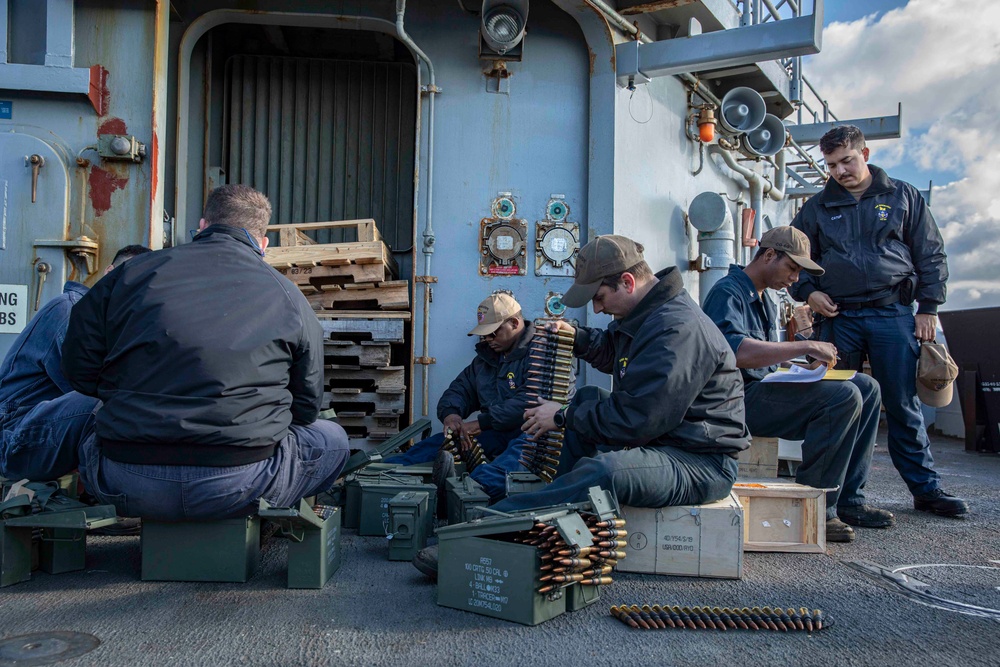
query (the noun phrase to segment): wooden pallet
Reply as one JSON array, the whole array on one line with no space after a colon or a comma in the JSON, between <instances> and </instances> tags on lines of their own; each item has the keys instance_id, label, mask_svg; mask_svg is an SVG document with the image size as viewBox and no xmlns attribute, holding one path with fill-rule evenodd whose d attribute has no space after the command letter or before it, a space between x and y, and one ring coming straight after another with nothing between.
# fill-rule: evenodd
<instances>
[{"instance_id":1,"label":"wooden pallet","mask_svg":"<svg viewBox=\"0 0 1000 667\"><path fill-rule=\"evenodd\" d=\"M358 317L345 315L356 311L343 311L339 314L321 314L320 323L324 330L325 335L329 340L361 341L374 341L396 343L401 344L405 342L403 321L409 319L409 313L400 311L388 312L360 313Z\"/></svg>"},{"instance_id":2,"label":"wooden pallet","mask_svg":"<svg viewBox=\"0 0 1000 667\"><path fill-rule=\"evenodd\" d=\"M337 421L345 430L350 438L365 438L384 439L399 432L399 425L400 415L394 414L382 414L376 413L370 416L344 416L338 415Z\"/></svg>"},{"instance_id":3,"label":"wooden pallet","mask_svg":"<svg viewBox=\"0 0 1000 667\"><path fill-rule=\"evenodd\" d=\"M358 366L340 366L336 368L328 368L324 369L325 381L331 390L343 388L357 388L366 391L374 391L405 390L405 368L401 366L390 366L382 368L362 368Z\"/></svg>"},{"instance_id":4,"label":"wooden pallet","mask_svg":"<svg viewBox=\"0 0 1000 667\"><path fill-rule=\"evenodd\" d=\"M377 413L402 415L406 410L405 390L385 390L369 392L364 392L356 388L339 388L324 393L323 402L324 408L333 408L338 415L358 416L356 415L368 416Z\"/></svg>"},{"instance_id":5,"label":"wooden pallet","mask_svg":"<svg viewBox=\"0 0 1000 667\"><path fill-rule=\"evenodd\" d=\"M309 246L268 247L264 259L272 266L279 270L284 270L296 267L300 268L317 267L341 267L341 275L364 270L359 268L352 269L343 267L370 265L383 268L387 277L398 276L398 266L387 246L381 241L352 243L320 244Z\"/></svg>"},{"instance_id":6,"label":"wooden pallet","mask_svg":"<svg viewBox=\"0 0 1000 667\"><path fill-rule=\"evenodd\" d=\"M268 232L277 232L279 236L279 242L281 246L317 245L316 241L307 235L305 232L336 229L355 230L358 242L375 241L380 241L382 238L378 230L374 219L359 219L353 220L268 225Z\"/></svg>"},{"instance_id":7,"label":"wooden pallet","mask_svg":"<svg viewBox=\"0 0 1000 667\"><path fill-rule=\"evenodd\" d=\"M391 278L385 265L368 263L355 264L343 259L343 264L323 264L315 266L300 266L274 267L299 287L304 294L314 294L320 292L326 285L344 285L348 284L381 282Z\"/></svg>"},{"instance_id":8,"label":"wooden pallet","mask_svg":"<svg viewBox=\"0 0 1000 667\"><path fill-rule=\"evenodd\" d=\"M357 343L351 341L327 340L324 347L324 357L325 363L333 365L355 365L363 367L386 367L390 365L391 357L391 343L385 342L364 341Z\"/></svg>"},{"instance_id":9,"label":"wooden pallet","mask_svg":"<svg viewBox=\"0 0 1000 667\"><path fill-rule=\"evenodd\" d=\"M313 309L318 311L348 309L361 309L377 308L383 310L405 310L410 307L408 281L388 281L390 282L325 286L322 292L306 296Z\"/></svg>"}]
</instances>

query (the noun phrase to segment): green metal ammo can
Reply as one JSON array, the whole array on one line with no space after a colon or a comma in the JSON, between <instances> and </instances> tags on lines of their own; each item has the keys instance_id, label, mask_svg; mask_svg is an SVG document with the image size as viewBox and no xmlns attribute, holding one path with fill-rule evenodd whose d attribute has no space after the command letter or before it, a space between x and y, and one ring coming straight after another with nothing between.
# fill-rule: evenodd
<instances>
[{"instance_id":1,"label":"green metal ammo can","mask_svg":"<svg viewBox=\"0 0 1000 667\"><path fill-rule=\"evenodd\" d=\"M472 508L485 507L489 504L489 495L485 492L480 484L467 475L455 478L450 478L446 481L447 495L447 519L449 525L470 521L469 512Z\"/></svg>"},{"instance_id":2,"label":"green metal ammo can","mask_svg":"<svg viewBox=\"0 0 1000 667\"><path fill-rule=\"evenodd\" d=\"M407 491L396 494L388 503L389 519L389 561L411 561L417 552L426 546L429 529L429 493L425 491Z\"/></svg>"}]
</instances>

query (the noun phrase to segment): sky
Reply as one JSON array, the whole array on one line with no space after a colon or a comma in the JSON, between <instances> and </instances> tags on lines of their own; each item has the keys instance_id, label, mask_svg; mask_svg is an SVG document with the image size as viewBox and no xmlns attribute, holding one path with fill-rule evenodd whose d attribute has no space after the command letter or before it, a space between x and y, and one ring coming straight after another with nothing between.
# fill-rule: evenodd
<instances>
[{"instance_id":1,"label":"sky","mask_svg":"<svg viewBox=\"0 0 1000 667\"><path fill-rule=\"evenodd\" d=\"M886 169L892 177L908 181L924 191L933 180L931 210L941 230L950 264L949 298L942 310L1000 306L1000 3L959 0L826 0L824 7L825 28L821 53L804 59L805 75L829 102L831 111L841 120L896 114L897 104L902 101L903 138L870 142L870 162Z\"/></svg>"}]
</instances>

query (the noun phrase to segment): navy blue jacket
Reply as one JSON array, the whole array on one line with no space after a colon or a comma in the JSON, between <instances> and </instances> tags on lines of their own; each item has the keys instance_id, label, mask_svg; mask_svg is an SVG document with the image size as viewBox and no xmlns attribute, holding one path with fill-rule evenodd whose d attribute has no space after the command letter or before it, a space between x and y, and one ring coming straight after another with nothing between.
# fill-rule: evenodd
<instances>
[{"instance_id":1,"label":"navy blue jacket","mask_svg":"<svg viewBox=\"0 0 1000 667\"><path fill-rule=\"evenodd\" d=\"M919 192L911 184L890 178L880 167L869 165L873 182L859 200L831 178L821 193L808 200L791 224L809 236L813 259L825 269L825 274L819 277L802 273L799 281L789 289L793 297L804 302L812 292L818 290L826 293L836 302L863 302L890 296L905 280L916 277L915 299L919 304L918 313L936 313L939 305L945 302L948 270L943 241L934 219Z\"/></svg>"},{"instance_id":2,"label":"navy blue jacket","mask_svg":"<svg viewBox=\"0 0 1000 667\"><path fill-rule=\"evenodd\" d=\"M67 281L62 294L48 302L35 316L18 336L0 366L0 427L8 426L33 407L45 401L56 399L73 390L61 369L61 348L66 335L71 309L88 291L87 287L77 282Z\"/></svg>"},{"instance_id":3,"label":"navy blue jacket","mask_svg":"<svg viewBox=\"0 0 1000 667\"><path fill-rule=\"evenodd\" d=\"M159 465L234 466L269 459L291 423L310 424L318 418L323 392L323 330L299 288L266 264L243 230L214 224L197 235L192 243L135 257L100 280L73 309L63 350L63 370L73 388L105 403L97 415L96 430L104 455L118 462Z\"/></svg>"},{"instance_id":4,"label":"navy blue jacket","mask_svg":"<svg viewBox=\"0 0 1000 667\"><path fill-rule=\"evenodd\" d=\"M608 398L580 402L566 410L566 424L588 441L615 447L670 446L701 454L726 454L734 458L749 445L745 421L743 385L732 352L718 329L686 292L678 268L671 267L656 275L661 279L625 319L612 321L607 330L578 327L574 353L597 369L613 376L613 390Z\"/></svg>"},{"instance_id":5,"label":"navy blue jacket","mask_svg":"<svg viewBox=\"0 0 1000 667\"><path fill-rule=\"evenodd\" d=\"M703 309L719 328L735 355L745 338L763 341L777 342L774 325L777 319L777 307L766 294L761 298L751 280L740 265L731 264L727 275L719 280L711 289L704 301ZM769 367L740 369L745 382L756 381L777 370L777 364Z\"/></svg>"},{"instance_id":6,"label":"navy blue jacket","mask_svg":"<svg viewBox=\"0 0 1000 667\"><path fill-rule=\"evenodd\" d=\"M523 422L523 414L529 403L525 382L529 359L528 354L534 333L533 323L527 322L521 337L510 352L504 355L497 355L484 341L476 344L476 357L452 382L439 401L437 413L440 420L454 413L464 419L479 410L478 422L482 429L504 431L520 428Z\"/></svg>"}]
</instances>

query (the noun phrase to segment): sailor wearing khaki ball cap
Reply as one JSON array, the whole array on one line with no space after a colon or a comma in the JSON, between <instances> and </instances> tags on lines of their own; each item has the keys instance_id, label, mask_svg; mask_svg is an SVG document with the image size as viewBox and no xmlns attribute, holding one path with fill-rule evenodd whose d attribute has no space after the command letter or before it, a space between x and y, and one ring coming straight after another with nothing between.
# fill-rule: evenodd
<instances>
[{"instance_id":1,"label":"sailor wearing khaki ball cap","mask_svg":"<svg viewBox=\"0 0 1000 667\"><path fill-rule=\"evenodd\" d=\"M731 264L728 274L716 283L704 300L703 309L720 329L734 353L744 381L747 426L754 437L777 437L802 441L802 463L797 467L796 482L826 490L826 541L849 542L855 539L854 527L887 528L895 523L892 513L866 504L864 492L877 432L881 403L880 386L871 378L860 373L848 380L815 382L803 384L761 382L781 364L800 357L811 357L831 368L837 363L837 348L829 342L813 340L780 341L777 336L777 309L767 291L785 289L798 282L801 273L822 277L825 270L810 258L810 242L804 233L786 225L769 230L762 237L755 258L745 267Z\"/></svg>"}]
</instances>

